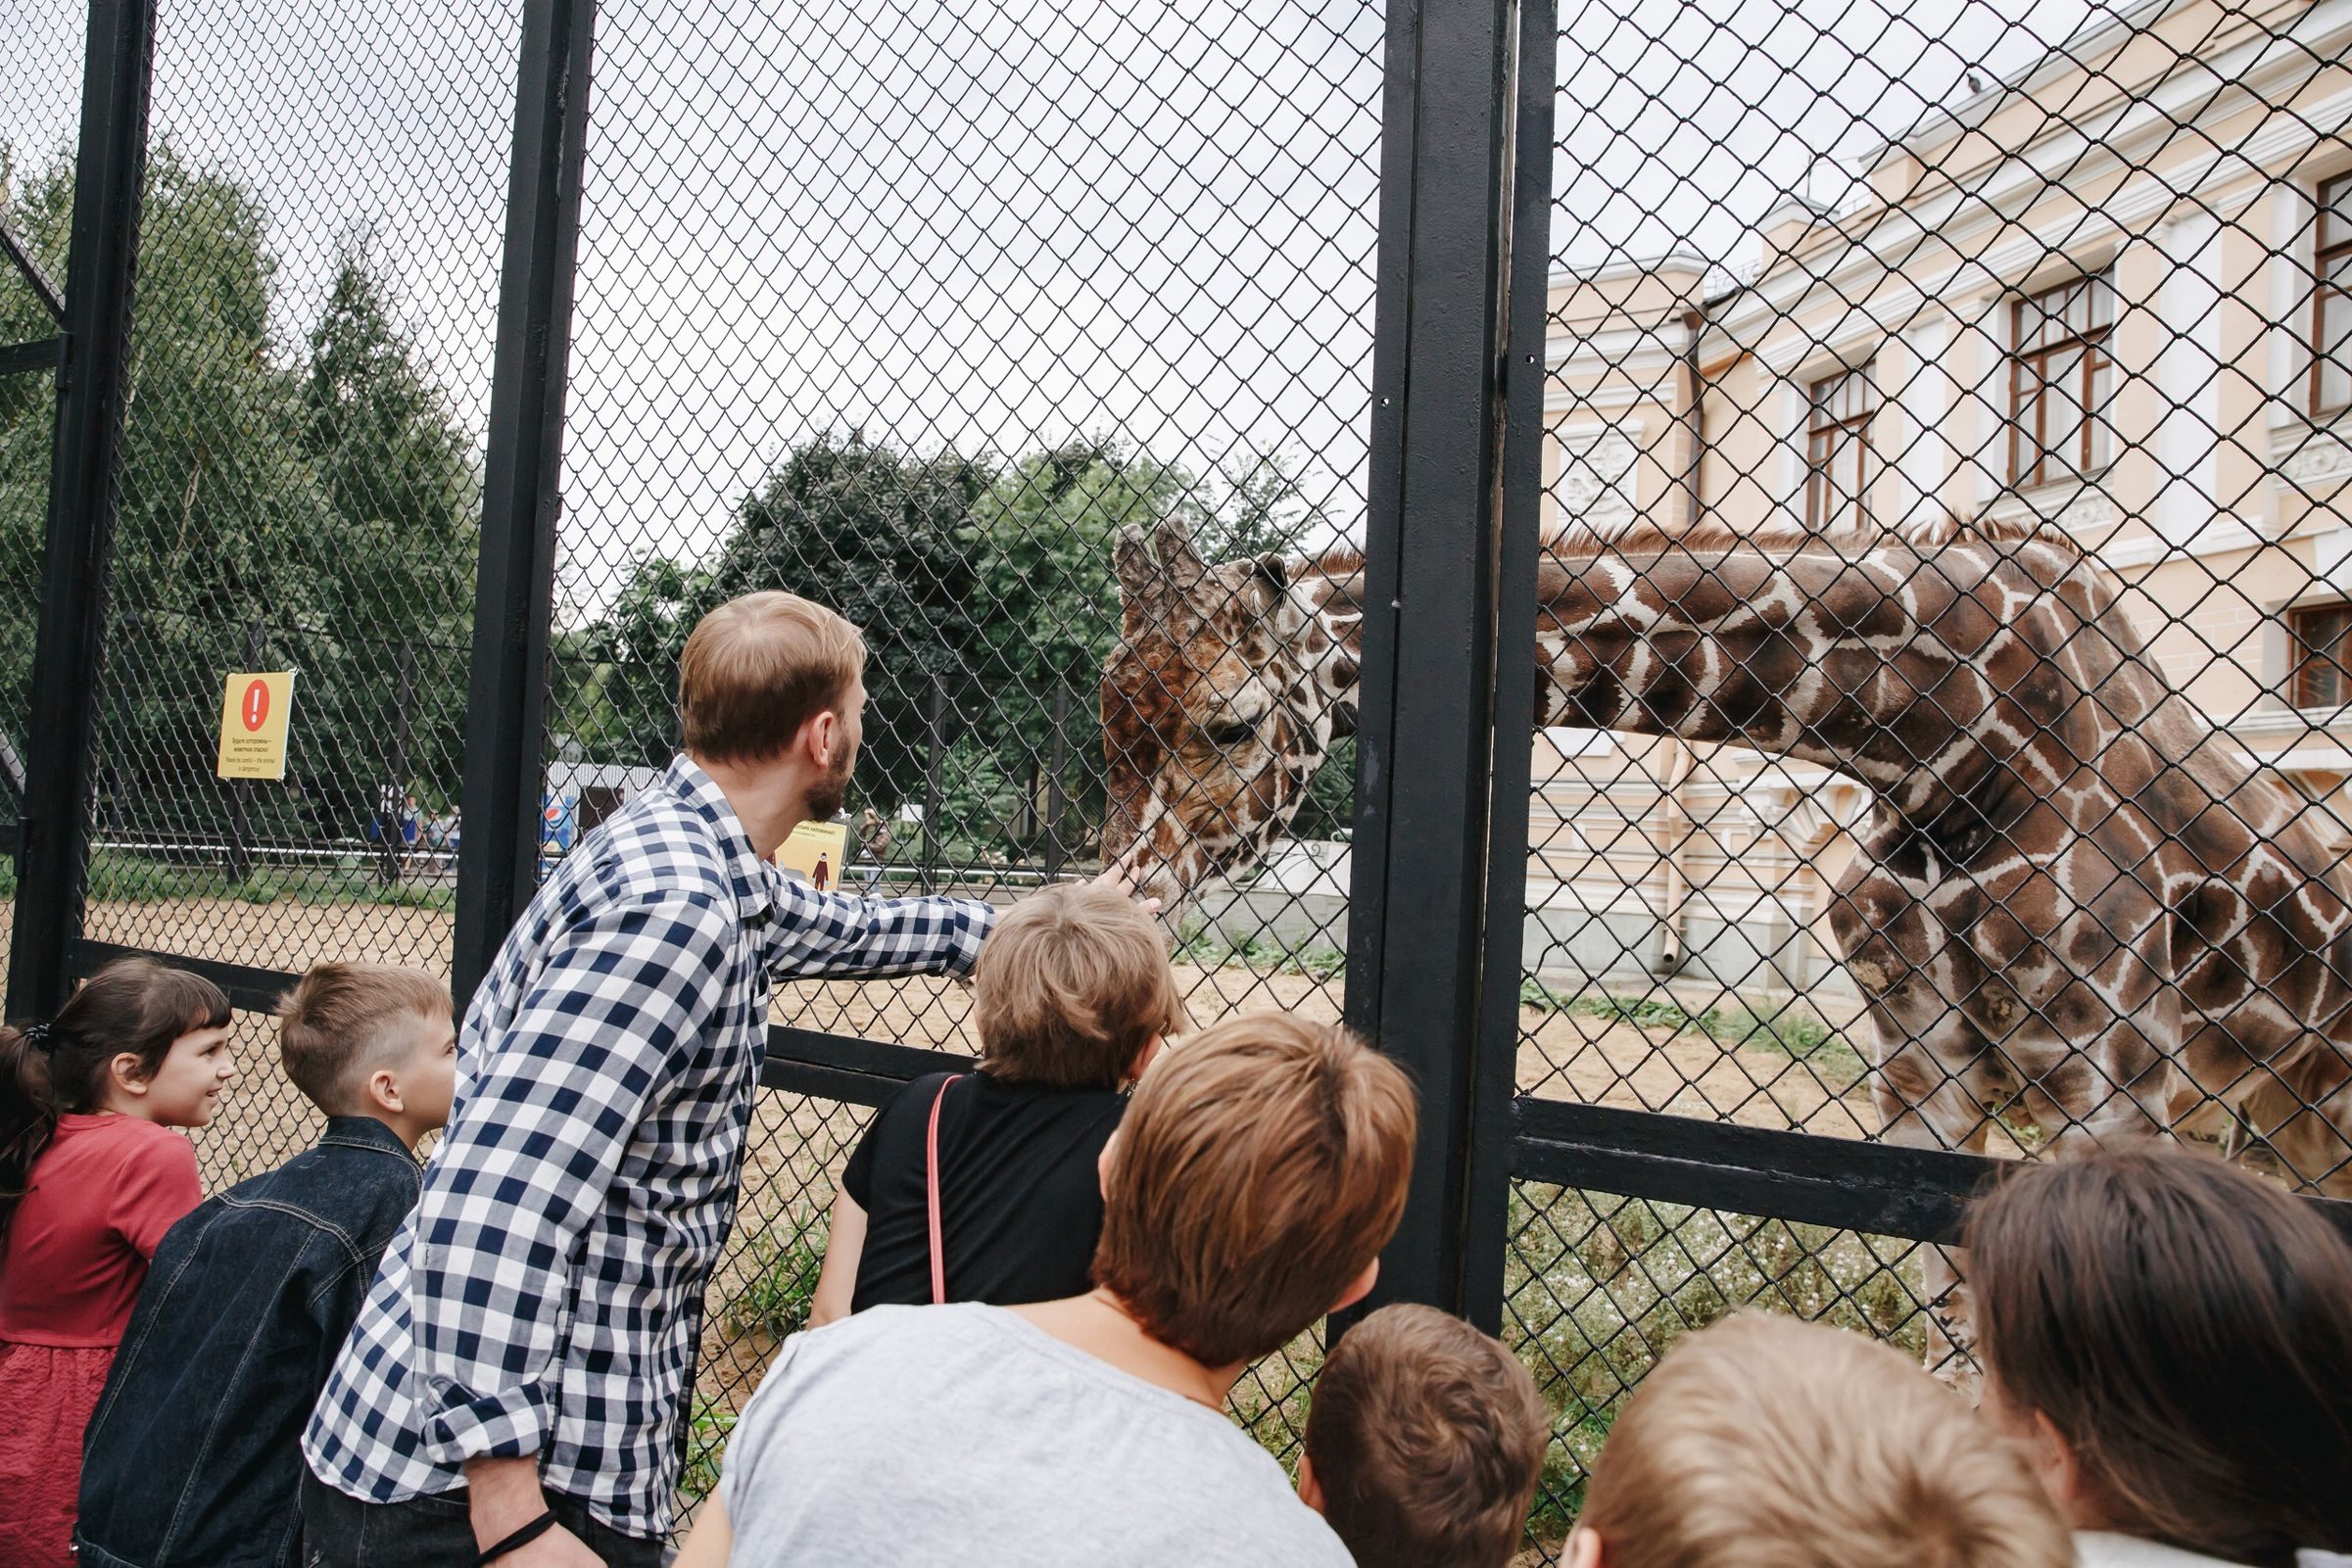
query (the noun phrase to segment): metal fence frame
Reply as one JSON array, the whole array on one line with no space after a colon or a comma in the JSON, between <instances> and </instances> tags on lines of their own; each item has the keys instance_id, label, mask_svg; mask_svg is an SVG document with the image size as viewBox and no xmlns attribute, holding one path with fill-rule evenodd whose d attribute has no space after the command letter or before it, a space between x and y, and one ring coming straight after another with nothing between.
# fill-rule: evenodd
<instances>
[{"instance_id":1,"label":"metal fence frame","mask_svg":"<svg viewBox=\"0 0 2352 1568\"><path fill-rule=\"evenodd\" d=\"M1392 0L1387 22L1364 643L1346 1017L1409 1066L1421 1086L1422 1121L1411 1200L1374 1301L1429 1301L1500 1328L1509 1201L1513 1178L1933 1242L1951 1240L1963 1203L2001 1162L1522 1096L1514 1088L1521 908L1513 869L1526 859L1534 671L1526 657L1535 616L1557 14L1545 0ZM537 884L538 822L571 311L596 12L594 0L525 0L518 69L466 725L454 974L462 1002ZM84 939L81 915L90 844L89 790L116 466L123 404L157 0L91 0L72 250L55 351L58 411L35 669L31 771L14 845L22 860L7 1003L17 1017L54 1011L75 978L131 949ZM772 1025L762 1085L830 1101L876 1107L916 1075L962 1064L952 1054ZM219 982L240 1009L268 1009L290 974L162 954ZM0 351L0 371L52 363L34 343ZM2352 1203L2313 1201L2352 1231Z\"/></svg>"}]
</instances>

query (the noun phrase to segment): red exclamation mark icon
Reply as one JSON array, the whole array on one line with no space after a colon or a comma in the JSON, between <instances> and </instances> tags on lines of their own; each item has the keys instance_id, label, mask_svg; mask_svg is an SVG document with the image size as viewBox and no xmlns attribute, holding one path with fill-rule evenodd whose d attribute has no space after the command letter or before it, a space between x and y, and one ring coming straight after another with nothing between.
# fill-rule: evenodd
<instances>
[{"instance_id":1,"label":"red exclamation mark icon","mask_svg":"<svg viewBox=\"0 0 2352 1568\"><path fill-rule=\"evenodd\" d=\"M257 679L249 684L241 707L241 716L245 729L250 733L259 731L266 719L269 701L268 688L265 682Z\"/></svg>"}]
</instances>

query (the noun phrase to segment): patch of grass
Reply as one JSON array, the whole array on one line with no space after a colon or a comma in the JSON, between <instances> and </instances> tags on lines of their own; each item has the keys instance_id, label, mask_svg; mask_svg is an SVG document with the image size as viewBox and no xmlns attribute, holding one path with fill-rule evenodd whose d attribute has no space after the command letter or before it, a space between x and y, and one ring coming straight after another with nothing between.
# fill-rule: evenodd
<instances>
[{"instance_id":1,"label":"patch of grass","mask_svg":"<svg viewBox=\"0 0 2352 1568\"><path fill-rule=\"evenodd\" d=\"M686 1459L679 1486L682 1504L690 1507L715 1491L720 1479L725 1449L739 1418L737 1412L705 1399L696 1400L691 1418Z\"/></svg>"},{"instance_id":2,"label":"patch of grass","mask_svg":"<svg viewBox=\"0 0 2352 1568\"><path fill-rule=\"evenodd\" d=\"M1260 974L1296 974L1321 981L1343 978L1347 965L1344 954L1326 944L1313 944L1295 949L1252 936L1235 946L1211 927L1191 931L1179 941L1173 955L1175 961L1205 969L1239 967Z\"/></svg>"},{"instance_id":3,"label":"patch of grass","mask_svg":"<svg viewBox=\"0 0 2352 1568\"><path fill-rule=\"evenodd\" d=\"M1741 1307L1757 1307L1868 1333L1916 1357L1924 1348L1919 1248L1911 1243L1812 1226L1523 1183L1512 1188L1505 1284L1507 1335L1555 1413L1554 1434L1528 1526L1535 1541L1556 1548L1581 1508L1589 1466L1641 1378L1684 1335Z\"/></svg>"},{"instance_id":4,"label":"patch of grass","mask_svg":"<svg viewBox=\"0 0 2352 1568\"><path fill-rule=\"evenodd\" d=\"M1628 998L1594 992L1569 995L1531 977L1521 982L1520 1005L1538 1012L1585 1017L1664 1032L1668 1039L1687 1033L1702 1035L1727 1046L1774 1050L1817 1067L1825 1081L1843 1091L1863 1079L1866 1063L1841 1032L1808 1011L1787 1003L1766 1015L1747 1005L1708 1008L1696 1014L1668 997Z\"/></svg>"},{"instance_id":5,"label":"patch of grass","mask_svg":"<svg viewBox=\"0 0 2352 1568\"><path fill-rule=\"evenodd\" d=\"M1750 1011L1737 1043L1748 1047L1773 1049L1816 1067L1825 1080L1843 1092L1865 1077L1866 1064L1842 1033L1808 1012L1800 1012L1793 1006L1785 1006L1768 1017Z\"/></svg>"},{"instance_id":6,"label":"patch of grass","mask_svg":"<svg viewBox=\"0 0 2352 1568\"><path fill-rule=\"evenodd\" d=\"M730 1333L760 1333L779 1341L806 1327L824 1258L823 1235L787 1217L783 1233L765 1228L750 1235L746 1247L752 1274L748 1282L728 1304L723 1319Z\"/></svg>"}]
</instances>

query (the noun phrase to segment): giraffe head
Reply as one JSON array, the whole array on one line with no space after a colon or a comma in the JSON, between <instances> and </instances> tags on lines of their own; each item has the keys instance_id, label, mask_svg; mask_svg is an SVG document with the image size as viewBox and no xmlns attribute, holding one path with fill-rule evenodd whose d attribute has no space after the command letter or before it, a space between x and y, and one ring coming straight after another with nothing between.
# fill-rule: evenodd
<instances>
[{"instance_id":1,"label":"giraffe head","mask_svg":"<svg viewBox=\"0 0 2352 1568\"><path fill-rule=\"evenodd\" d=\"M1101 691L1109 794L1103 848L1107 860L1148 843L1138 874L1172 921L1205 879L1253 864L1290 822L1340 726L1351 721L1356 671L1352 615L1334 614L1331 579L1271 554L1211 565L1202 559L1182 523L1168 519L1151 531L1125 529L1114 550L1123 613L1121 641L1106 665Z\"/></svg>"}]
</instances>

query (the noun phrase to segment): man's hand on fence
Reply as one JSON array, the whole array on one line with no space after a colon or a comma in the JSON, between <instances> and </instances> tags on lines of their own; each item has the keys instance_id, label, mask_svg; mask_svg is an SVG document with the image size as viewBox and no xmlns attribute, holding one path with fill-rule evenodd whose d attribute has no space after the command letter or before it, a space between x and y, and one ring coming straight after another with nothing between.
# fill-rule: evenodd
<instances>
[{"instance_id":1,"label":"man's hand on fence","mask_svg":"<svg viewBox=\"0 0 2352 1568\"><path fill-rule=\"evenodd\" d=\"M1135 897L1148 879L1152 852L1149 840L1139 840L1117 860L1111 863L1095 880L1096 885L1112 887L1124 895ZM1147 912L1156 914L1162 906L1158 897L1142 897L1139 901Z\"/></svg>"}]
</instances>

